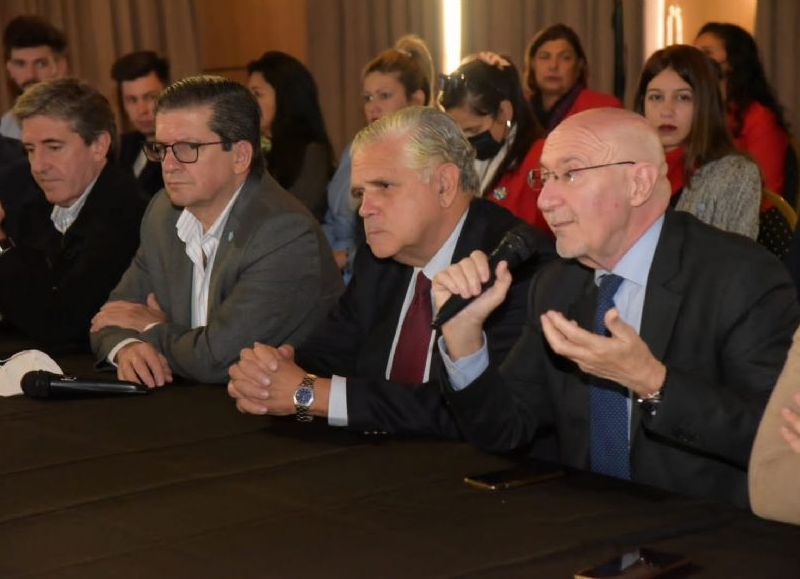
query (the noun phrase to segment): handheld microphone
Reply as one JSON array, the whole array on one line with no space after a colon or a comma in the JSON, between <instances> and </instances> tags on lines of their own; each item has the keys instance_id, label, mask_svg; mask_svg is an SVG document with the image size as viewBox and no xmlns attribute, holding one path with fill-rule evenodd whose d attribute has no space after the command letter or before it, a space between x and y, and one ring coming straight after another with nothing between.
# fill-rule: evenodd
<instances>
[{"instance_id":1,"label":"handheld microphone","mask_svg":"<svg viewBox=\"0 0 800 579\"><path fill-rule=\"evenodd\" d=\"M21 379L21 389L27 396L35 398L47 398L53 396L67 394L147 394L150 390L145 386L131 382L114 380L83 379L72 376L64 376L41 370L27 372Z\"/></svg>"},{"instance_id":2,"label":"handheld microphone","mask_svg":"<svg viewBox=\"0 0 800 579\"><path fill-rule=\"evenodd\" d=\"M529 225L522 223L509 230L488 257L490 276L489 280L481 285L481 293L495 282L495 270L500 261L506 261L510 270L529 259L537 253L537 241L534 232ZM436 330L456 315L474 300L477 296L465 299L459 295L451 295L439 310L432 324L432 328Z\"/></svg>"}]
</instances>

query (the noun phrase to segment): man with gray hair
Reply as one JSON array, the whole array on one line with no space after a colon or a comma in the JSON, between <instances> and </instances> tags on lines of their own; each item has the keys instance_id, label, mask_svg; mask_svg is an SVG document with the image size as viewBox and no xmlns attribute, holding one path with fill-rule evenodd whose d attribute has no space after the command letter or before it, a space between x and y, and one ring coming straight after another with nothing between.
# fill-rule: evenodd
<instances>
[{"instance_id":1,"label":"man with gray hair","mask_svg":"<svg viewBox=\"0 0 800 579\"><path fill-rule=\"evenodd\" d=\"M409 107L369 125L358 134L353 143L351 190L360 203L368 247L358 250L352 280L336 308L306 342L299 342L296 357L290 345L273 348L259 344L243 351L240 361L230 369L229 394L236 399L239 411L257 414L297 414L298 419L310 420L312 416L327 416L329 424L371 431L459 436L458 430L439 393L438 374L439 356L433 349L432 313L430 281L438 272L477 249L492 250L508 230L522 223L506 210L486 200L474 198L480 184L473 167L474 151L453 121L442 112L422 107ZM525 307L524 288L537 262L533 260L520 270L509 300L489 321L485 330L492 338L491 363L500 363L520 332ZM552 254L552 244L544 234L531 230L539 250L539 263Z\"/></svg>"},{"instance_id":2,"label":"man with gray hair","mask_svg":"<svg viewBox=\"0 0 800 579\"><path fill-rule=\"evenodd\" d=\"M116 133L113 114L106 98L89 85L73 79L44 81L31 87L18 100L13 110L22 127L22 143L29 160L9 168L10 173L0 179L11 194L0 208L0 311L5 319L49 350L88 350L89 321L127 267L137 247L139 226L145 203L132 176L108 162L108 154Z\"/></svg>"}]
</instances>

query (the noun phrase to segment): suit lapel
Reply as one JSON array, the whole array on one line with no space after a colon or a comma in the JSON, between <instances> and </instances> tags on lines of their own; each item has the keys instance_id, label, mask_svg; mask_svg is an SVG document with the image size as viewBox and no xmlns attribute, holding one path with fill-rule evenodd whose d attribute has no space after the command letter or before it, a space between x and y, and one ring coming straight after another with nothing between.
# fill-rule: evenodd
<instances>
[{"instance_id":1,"label":"suit lapel","mask_svg":"<svg viewBox=\"0 0 800 579\"><path fill-rule=\"evenodd\" d=\"M665 216L665 220L648 279L640 329L640 335L658 360L664 360L680 309L683 297L681 288L674 282L680 271L680 261L683 249L684 239L683 231L673 219L673 211L668 211ZM633 404L632 425L639 425L640 421L639 404ZM639 431L638 427L632 428L631 443ZM653 307L648 307L649 303L658 305Z\"/></svg>"},{"instance_id":2,"label":"suit lapel","mask_svg":"<svg viewBox=\"0 0 800 579\"><path fill-rule=\"evenodd\" d=\"M247 180L232 208L220 238L213 264L209 286L208 307L208 319L210 319L216 306L221 303L225 277L231 263L235 262L240 246L236 241L237 233L241 233L243 223L247 216L247 208L252 197L257 193L258 179L251 176Z\"/></svg>"}]
</instances>

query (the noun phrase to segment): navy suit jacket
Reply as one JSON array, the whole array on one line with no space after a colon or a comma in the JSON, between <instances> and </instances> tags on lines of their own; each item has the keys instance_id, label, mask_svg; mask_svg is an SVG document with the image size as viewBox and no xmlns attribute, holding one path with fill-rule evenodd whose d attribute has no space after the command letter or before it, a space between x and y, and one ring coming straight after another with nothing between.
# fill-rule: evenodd
<instances>
[{"instance_id":1,"label":"navy suit jacket","mask_svg":"<svg viewBox=\"0 0 800 579\"><path fill-rule=\"evenodd\" d=\"M377 259L364 244L357 253L353 277L340 301L327 318L296 351L296 359L301 367L320 375L328 376L336 374L347 378L347 398L348 426L360 430L379 430L393 433L428 434L459 438L458 431L441 395L437 369L441 363L438 348L434 346L429 382L413 386L390 382L385 377L390 351L413 268L390 259ZM519 335L524 321L526 287L538 264L554 257L552 241L548 235L536 230L539 247L538 256L514 271L515 280L506 303L492 315L487 325L491 346L490 356L493 364L501 362ZM453 262L459 261L476 249L492 251L509 229L522 222L504 208L483 199L474 199L471 205L453 255Z\"/></svg>"},{"instance_id":2,"label":"navy suit jacket","mask_svg":"<svg viewBox=\"0 0 800 579\"><path fill-rule=\"evenodd\" d=\"M136 131L123 134L120 139L119 163L128 169L132 173L134 164L140 152L145 141L145 135ZM148 200L164 187L161 164L156 162L147 161L141 173L137 178L141 190Z\"/></svg>"}]
</instances>

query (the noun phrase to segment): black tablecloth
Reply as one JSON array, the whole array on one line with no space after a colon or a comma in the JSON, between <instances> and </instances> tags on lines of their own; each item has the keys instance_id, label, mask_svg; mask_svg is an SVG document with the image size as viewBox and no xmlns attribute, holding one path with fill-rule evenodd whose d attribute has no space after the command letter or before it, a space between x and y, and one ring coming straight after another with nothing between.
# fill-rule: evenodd
<instances>
[{"instance_id":1,"label":"black tablecloth","mask_svg":"<svg viewBox=\"0 0 800 579\"><path fill-rule=\"evenodd\" d=\"M292 420L239 415L222 386L173 385L141 397L38 401L20 397L0 399L0 577L96 578L414 577L570 577L578 569L598 563L635 544L685 554L693 563L691 570L674 576L709 577L800 577L800 528L765 521L721 503L680 497L641 486L582 473L511 491L478 491L463 484L463 476L509 466L510 462L458 443L351 434L321 423L299 424ZM74 357L61 363L68 373L92 366L89 358Z\"/></svg>"}]
</instances>

